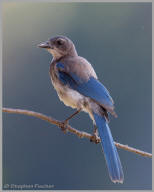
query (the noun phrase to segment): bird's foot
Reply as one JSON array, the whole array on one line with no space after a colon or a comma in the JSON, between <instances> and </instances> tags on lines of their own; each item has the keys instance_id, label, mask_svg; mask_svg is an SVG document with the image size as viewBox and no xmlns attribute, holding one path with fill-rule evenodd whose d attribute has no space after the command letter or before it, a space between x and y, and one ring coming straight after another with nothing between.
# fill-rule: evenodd
<instances>
[{"instance_id":1,"label":"bird's foot","mask_svg":"<svg viewBox=\"0 0 154 192\"><path fill-rule=\"evenodd\" d=\"M92 134L94 135L90 138L90 142L95 142L93 143L98 144L100 142L99 138L96 134Z\"/></svg>"},{"instance_id":2,"label":"bird's foot","mask_svg":"<svg viewBox=\"0 0 154 192\"><path fill-rule=\"evenodd\" d=\"M93 142L97 144L100 142L98 135L98 131L96 125L94 125L94 129L93 136L91 136L90 141L91 142Z\"/></svg>"},{"instance_id":3,"label":"bird's foot","mask_svg":"<svg viewBox=\"0 0 154 192\"><path fill-rule=\"evenodd\" d=\"M63 120L65 121L62 121L60 126L59 126L64 133L68 132L67 131L67 126L69 122L68 120Z\"/></svg>"}]
</instances>

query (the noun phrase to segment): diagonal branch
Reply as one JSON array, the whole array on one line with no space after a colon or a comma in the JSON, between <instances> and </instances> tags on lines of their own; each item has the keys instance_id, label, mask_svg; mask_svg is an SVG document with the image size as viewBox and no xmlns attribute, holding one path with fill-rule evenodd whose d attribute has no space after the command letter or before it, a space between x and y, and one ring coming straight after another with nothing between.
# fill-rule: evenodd
<instances>
[{"instance_id":1,"label":"diagonal branch","mask_svg":"<svg viewBox=\"0 0 154 192\"><path fill-rule=\"evenodd\" d=\"M55 119L49 116L47 116L43 114L36 112L27 110L17 109L7 108L3 108L2 111L8 113L22 114L30 116L33 116L37 118L41 119L50 123L51 124L57 125L60 129L63 125L63 122ZM125 145L115 142L116 147L119 148L135 153L142 156L152 158L152 154L147 152L142 151L138 149L132 148L134 147L130 147L127 145ZM68 131L76 135L81 138L87 138L93 140L93 135L90 134L86 132L80 131L74 128L69 125L67 125L67 131ZM99 137L99 141L100 143L100 139Z\"/></svg>"}]
</instances>

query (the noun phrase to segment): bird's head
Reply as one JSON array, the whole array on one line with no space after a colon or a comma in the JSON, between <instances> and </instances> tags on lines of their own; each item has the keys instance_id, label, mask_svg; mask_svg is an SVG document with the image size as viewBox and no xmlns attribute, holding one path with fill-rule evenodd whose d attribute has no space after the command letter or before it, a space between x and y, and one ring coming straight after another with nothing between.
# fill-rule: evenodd
<instances>
[{"instance_id":1,"label":"bird's head","mask_svg":"<svg viewBox=\"0 0 154 192\"><path fill-rule=\"evenodd\" d=\"M48 41L40 43L38 46L38 47L47 49L52 55L53 55L54 59L58 59L60 58L68 55L73 56L77 55L77 53L75 49L75 47L72 41L68 38L64 36L55 36L57 37L50 38Z\"/></svg>"}]
</instances>

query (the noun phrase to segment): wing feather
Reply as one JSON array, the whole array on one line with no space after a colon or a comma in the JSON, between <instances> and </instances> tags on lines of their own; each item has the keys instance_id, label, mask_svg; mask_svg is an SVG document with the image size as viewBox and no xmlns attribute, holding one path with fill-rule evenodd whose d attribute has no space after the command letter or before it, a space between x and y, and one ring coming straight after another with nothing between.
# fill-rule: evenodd
<instances>
[{"instance_id":1,"label":"wing feather","mask_svg":"<svg viewBox=\"0 0 154 192\"><path fill-rule=\"evenodd\" d=\"M57 66L59 79L63 84L68 85L73 89L77 91L81 94L87 97L89 97L99 104L101 105L108 111L112 114L115 115L114 109L114 105L113 100L108 91L103 84L99 82L96 78L92 77L91 77L86 81L75 74L75 72L71 73L73 72L67 70L67 73L65 70L65 66L61 63L57 63Z\"/></svg>"}]
</instances>

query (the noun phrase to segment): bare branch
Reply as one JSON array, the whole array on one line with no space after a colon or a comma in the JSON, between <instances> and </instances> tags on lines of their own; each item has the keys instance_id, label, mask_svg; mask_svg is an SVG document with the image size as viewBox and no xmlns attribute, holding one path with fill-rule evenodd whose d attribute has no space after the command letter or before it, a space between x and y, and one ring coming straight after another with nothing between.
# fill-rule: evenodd
<instances>
[{"instance_id":1,"label":"bare branch","mask_svg":"<svg viewBox=\"0 0 154 192\"><path fill-rule=\"evenodd\" d=\"M63 122L55 119L51 117L45 115L37 112L27 110L17 109L7 108L3 108L2 111L5 112L9 113L22 114L30 116L34 116L35 117L46 121L50 123L51 124L57 125L60 129L63 125ZM152 158L152 154L150 153L139 150L132 147L130 147L127 145L125 145L115 142L116 147L122 149L135 153L142 156ZM80 131L74 128L69 125L67 125L67 131L68 131L76 135L81 138L87 138L92 140L93 139L93 135L90 134L86 132ZM100 143L100 139L99 137L99 141Z\"/></svg>"}]
</instances>

